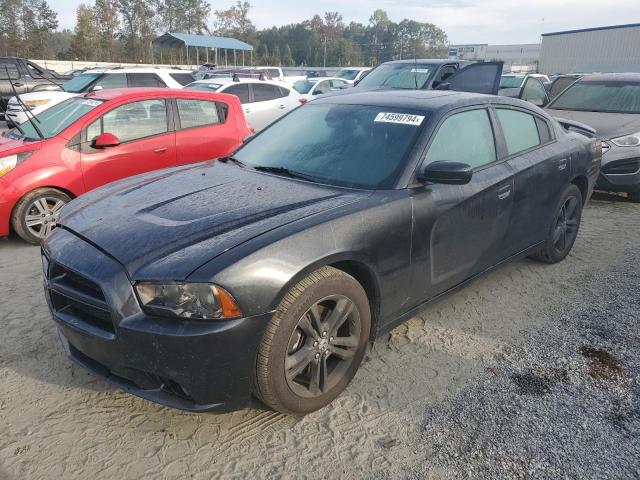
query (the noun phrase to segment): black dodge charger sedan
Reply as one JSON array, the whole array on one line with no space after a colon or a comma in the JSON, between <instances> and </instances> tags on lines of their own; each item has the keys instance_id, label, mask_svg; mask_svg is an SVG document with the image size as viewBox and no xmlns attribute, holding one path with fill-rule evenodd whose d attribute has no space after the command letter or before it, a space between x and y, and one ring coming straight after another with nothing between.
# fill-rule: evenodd
<instances>
[{"instance_id":1,"label":"black dodge charger sedan","mask_svg":"<svg viewBox=\"0 0 640 480\"><path fill-rule=\"evenodd\" d=\"M601 161L601 142L567 130L537 107L516 99L442 91L398 91L356 93L320 99L297 109L243 145L232 157L137 176L94 191L67 205L58 227L42 244L46 296L69 358L134 394L162 404L188 410L224 410L244 405L253 394L275 410L299 415L327 405L346 388L363 359L368 342L417 313L434 300L507 261L527 255L548 263L561 261L571 250L580 224L582 208L592 192Z\"/></svg>"}]
</instances>

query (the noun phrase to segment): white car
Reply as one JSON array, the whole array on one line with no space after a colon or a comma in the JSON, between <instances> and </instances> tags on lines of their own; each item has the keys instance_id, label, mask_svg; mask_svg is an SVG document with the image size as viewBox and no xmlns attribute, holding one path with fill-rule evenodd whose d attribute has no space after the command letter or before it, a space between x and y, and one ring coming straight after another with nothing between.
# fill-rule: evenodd
<instances>
[{"instance_id":1,"label":"white car","mask_svg":"<svg viewBox=\"0 0 640 480\"><path fill-rule=\"evenodd\" d=\"M325 94L331 91L339 90L347 87L350 85L345 79L334 77L329 77L327 78L319 77L317 78L309 78L296 81L293 85L294 89L301 94L301 102L305 103L310 100L315 96Z\"/></svg>"},{"instance_id":2,"label":"white car","mask_svg":"<svg viewBox=\"0 0 640 480\"><path fill-rule=\"evenodd\" d=\"M352 85L358 81L366 75L372 68L360 67L347 67L339 70L335 75L335 77L343 79L348 83Z\"/></svg>"},{"instance_id":3,"label":"white car","mask_svg":"<svg viewBox=\"0 0 640 480\"><path fill-rule=\"evenodd\" d=\"M548 76L543 74L538 74L511 73L501 75L500 88L498 95L512 97L518 97L523 86L526 80L531 77L537 78L544 83L550 82Z\"/></svg>"},{"instance_id":4,"label":"white car","mask_svg":"<svg viewBox=\"0 0 640 480\"><path fill-rule=\"evenodd\" d=\"M237 96L242 104L246 119L257 132L263 129L285 114L300 105L300 96L297 91L280 81L243 78L215 78L207 80L200 80L187 85L185 89L231 94Z\"/></svg>"},{"instance_id":5,"label":"white car","mask_svg":"<svg viewBox=\"0 0 640 480\"><path fill-rule=\"evenodd\" d=\"M74 77L62 85L60 89L27 93L19 96L22 102L30 112L34 116L51 107L69 98L77 96L88 91L112 88L143 87L179 88L194 81L193 75L189 71L173 69L135 68L117 68L108 70L98 69L89 70ZM8 103L6 115L8 123L21 124L28 121L28 117L21 104L16 97L12 97Z\"/></svg>"}]
</instances>

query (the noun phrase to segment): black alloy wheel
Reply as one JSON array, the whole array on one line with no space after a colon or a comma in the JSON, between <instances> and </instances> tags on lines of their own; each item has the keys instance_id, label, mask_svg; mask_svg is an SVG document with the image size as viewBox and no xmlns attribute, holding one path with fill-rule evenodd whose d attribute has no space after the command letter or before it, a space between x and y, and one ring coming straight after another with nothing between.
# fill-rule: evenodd
<instances>
[{"instance_id":1,"label":"black alloy wheel","mask_svg":"<svg viewBox=\"0 0 640 480\"><path fill-rule=\"evenodd\" d=\"M253 379L253 393L273 410L291 414L305 414L321 408L330 403L348 386L362 362L370 336L371 312L368 297L361 284L346 272L330 267L322 267L301 280L285 293L267 327L258 350Z\"/></svg>"}]
</instances>

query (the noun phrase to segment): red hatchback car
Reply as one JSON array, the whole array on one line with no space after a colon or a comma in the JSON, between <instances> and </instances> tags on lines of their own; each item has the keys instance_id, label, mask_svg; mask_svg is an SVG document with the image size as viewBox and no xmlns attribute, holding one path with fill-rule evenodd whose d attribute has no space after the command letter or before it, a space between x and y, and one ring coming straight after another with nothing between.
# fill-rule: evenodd
<instances>
[{"instance_id":1,"label":"red hatchback car","mask_svg":"<svg viewBox=\"0 0 640 480\"><path fill-rule=\"evenodd\" d=\"M31 123L27 122L0 137L0 236L7 236L11 229L29 243L39 243L56 224L60 209L73 198L112 181L154 170L226 156L235 150L251 132L236 96L203 92L145 88L101 90L70 99L43 112Z\"/></svg>"}]
</instances>

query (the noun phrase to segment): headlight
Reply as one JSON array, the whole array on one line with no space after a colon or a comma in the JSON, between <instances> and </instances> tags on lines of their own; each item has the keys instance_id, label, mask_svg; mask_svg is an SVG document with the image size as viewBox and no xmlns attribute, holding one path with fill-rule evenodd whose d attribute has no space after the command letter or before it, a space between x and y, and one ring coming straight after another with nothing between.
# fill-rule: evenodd
<instances>
[{"instance_id":1,"label":"headlight","mask_svg":"<svg viewBox=\"0 0 640 480\"><path fill-rule=\"evenodd\" d=\"M35 109L36 107L48 104L52 100L48 99L43 99L41 100L28 100L23 104L30 110Z\"/></svg>"},{"instance_id":2,"label":"headlight","mask_svg":"<svg viewBox=\"0 0 640 480\"><path fill-rule=\"evenodd\" d=\"M0 177L2 176L14 168L23 161L35 153L35 151L29 151L0 158Z\"/></svg>"},{"instance_id":3,"label":"headlight","mask_svg":"<svg viewBox=\"0 0 640 480\"><path fill-rule=\"evenodd\" d=\"M166 283L140 282L134 286L144 309L153 314L199 320L212 320L237 318L243 316L235 300L227 291L215 285L206 283Z\"/></svg>"},{"instance_id":4,"label":"headlight","mask_svg":"<svg viewBox=\"0 0 640 480\"><path fill-rule=\"evenodd\" d=\"M615 145L622 147L629 147L640 146L640 132L621 137L616 138L611 140Z\"/></svg>"}]
</instances>

